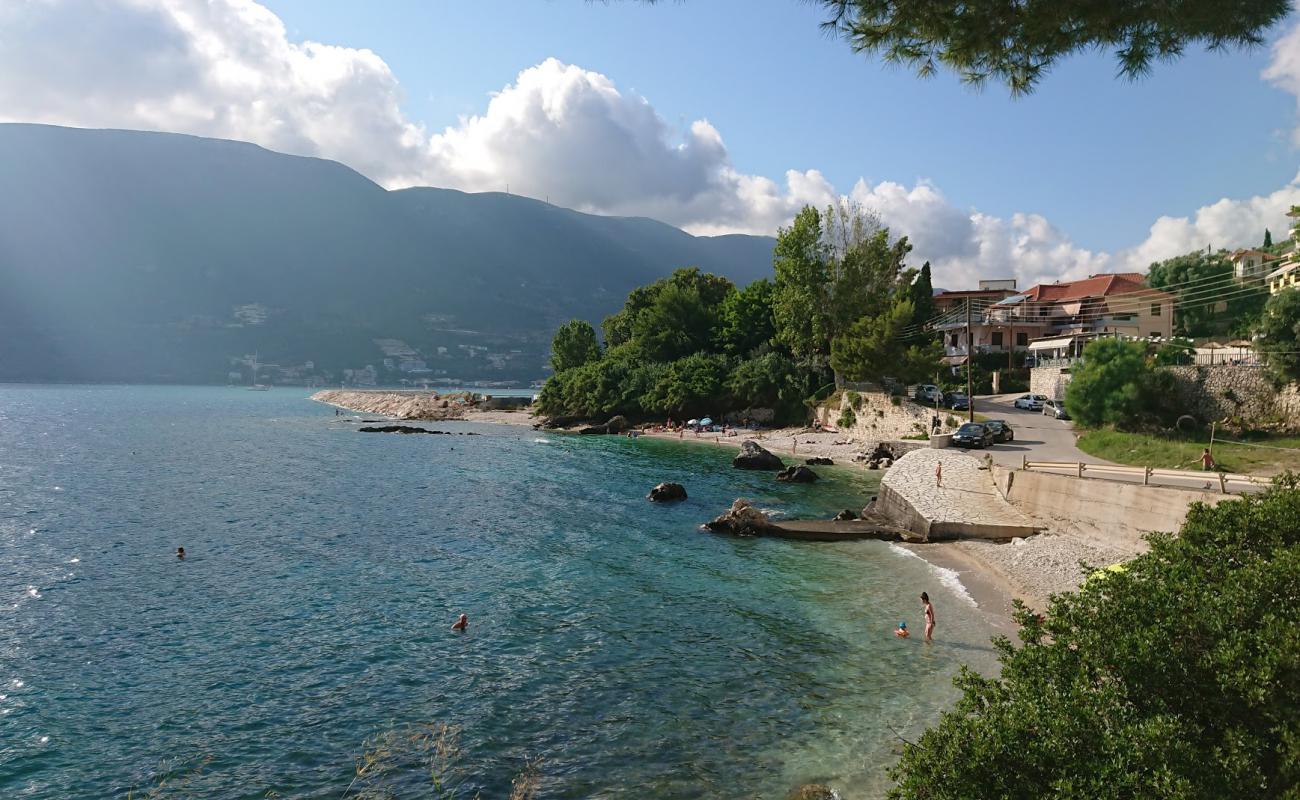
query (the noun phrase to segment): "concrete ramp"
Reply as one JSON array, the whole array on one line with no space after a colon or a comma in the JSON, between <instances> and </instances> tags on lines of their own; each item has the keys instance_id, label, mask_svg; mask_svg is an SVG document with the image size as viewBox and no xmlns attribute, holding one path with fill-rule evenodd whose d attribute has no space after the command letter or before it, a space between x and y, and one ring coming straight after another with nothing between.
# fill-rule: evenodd
<instances>
[{"instance_id":1,"label":"concrete ramp","mask_svg":"<svg viewBox=\"0 0 1300 800\"><path fill-rule=\"evenodd\" d=\"M952 450L921 449L906 454L891 466L882 480L876 508L893 522L931 541L968 538L1003 540L1032 535L1041 531L1031 519L1005 500L996 488L991 470L982 468L982 460ZM942 463L942 485L936 485L936 466Z\"/></svg>"}]
</instances>

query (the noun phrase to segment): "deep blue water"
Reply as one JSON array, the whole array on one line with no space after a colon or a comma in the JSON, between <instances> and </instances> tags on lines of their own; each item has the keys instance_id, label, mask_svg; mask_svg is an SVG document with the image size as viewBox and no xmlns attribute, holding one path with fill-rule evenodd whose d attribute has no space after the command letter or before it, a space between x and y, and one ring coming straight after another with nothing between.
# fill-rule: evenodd
<instances>
[{"instance_id":1,"label":"deep blue water","mask_svg":"<svg viewBox=\"0 0 1300 800\"><path fill-rule=\"evenodd\" d=\"M817 486L778 485L769 474L735 471L720 447L640 439L563 436L504 426L441 423L434 426L482 436L363 435L298 389L258 393L224 388L0 386L0 797L119 798L156 784L164 759L181 772L207 762L168 798L339 798L367 737L409 723L447 723L459 729L462 754L452 778L488 799L505 797L525 758L541 757L543 798L781 798L797 782L828 780L849 798L876 796L897 750L893 729L911 739L956 697L950 678L962 662L987 670L993 662L986 619L923 562L881 542L825 544L733 539L696 529L740 495L795 517L861 506L874 487L864 472L831 469ZM900 618L919 623L919 590L935 597L941 642L896 641L890 631ZM669 508L651 505L643 494L660 479L684 482L691 500ZM419 769L403 763L395 788L420 787ZM460 611L471 615L467 635L448 631Z\"/></svg>"}]
</instances>

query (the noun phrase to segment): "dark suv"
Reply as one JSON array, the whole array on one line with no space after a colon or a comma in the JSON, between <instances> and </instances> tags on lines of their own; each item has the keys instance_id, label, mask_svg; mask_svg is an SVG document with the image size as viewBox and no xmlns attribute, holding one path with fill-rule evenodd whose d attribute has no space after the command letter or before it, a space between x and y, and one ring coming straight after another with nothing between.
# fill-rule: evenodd
<instances>
[{"instance_id":1,"label":"dark suv","mask_svg":"<svg viewBox=\"0 0 1300 800\"><path fill-rule=\"evenodd\" d=\"M993 444L994 440L992 432L985 425L978 423L965 423L952 436L952 444L961 447L972 447L985 448Z\"/></svg>"}]
</instances>

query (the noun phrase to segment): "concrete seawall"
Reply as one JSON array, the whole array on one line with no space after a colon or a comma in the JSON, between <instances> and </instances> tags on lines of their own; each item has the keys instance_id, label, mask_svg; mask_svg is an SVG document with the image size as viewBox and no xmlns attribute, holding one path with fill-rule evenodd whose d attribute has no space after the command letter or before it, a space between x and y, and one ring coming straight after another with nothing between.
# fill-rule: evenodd
<instances>
[{"instance_id":1,"label":"concrete seawall","mask_svg":"<svg viewBox=\"0 0 1300 800\"><path fill-rule=\"evenodd\" d=\"M1011 470L995 467L994 475L1000 495L1018 509L1056 532L1079 534L1116 547L1145 550L1143 538L1150 531L1178 531L1192 503L1201 502L1211 505L1236 498L1232 495L1191 490L1150 486L1022 470Z\"/></svg>"},{"instance_id":2,"label":"concrete seawall","mask_svg":"<svg viewBox=\"0 0 1300 800\"><path fill-rule=\"evenodd\" d=\"M977 539L1004 540L1032 535L1041 527L1005 499L995 486L992 473L971 456L948 450L919 449L903 456L887 472L880 487L876 508L896 524L921 536L926 541L973 538ZM940 463L943 468L942 486L936 481L935 470Z\"/></svg>"}]
</instances>

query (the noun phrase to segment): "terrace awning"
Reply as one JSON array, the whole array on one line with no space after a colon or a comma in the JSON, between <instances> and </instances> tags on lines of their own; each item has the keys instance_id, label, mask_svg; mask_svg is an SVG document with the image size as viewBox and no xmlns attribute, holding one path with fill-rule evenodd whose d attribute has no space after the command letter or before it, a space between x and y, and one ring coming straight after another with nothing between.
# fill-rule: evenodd
<instances>
[{"instance_id":1,"label":"terrace awning","mask_svg":"<svg viewBox=\"0 0 1300 800\"><path fill-rule=\"evenodd\" d=\"M1039 340L1030 342L1027 348L1031 351L1054 350L1068 348L1074 341L1075 337L1070 336Z\"/></svg>"}]
</instances>

